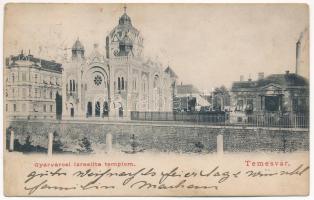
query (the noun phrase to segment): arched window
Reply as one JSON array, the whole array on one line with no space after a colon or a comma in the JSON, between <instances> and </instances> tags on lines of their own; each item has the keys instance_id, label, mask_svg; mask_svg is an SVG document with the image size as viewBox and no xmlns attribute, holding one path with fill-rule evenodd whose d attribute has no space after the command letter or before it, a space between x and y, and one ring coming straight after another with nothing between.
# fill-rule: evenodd
<instances>
[{"instance_id":1,"label":"arched window","mask_svg":"<svg viewBox=\"0 0 314 200\"><path fill-rule=\"evenodd\" d=\"M122 89L120 87L120 77L118 77L118 90Z\"/></svg>"},{"instance_id":2,"label":"arched window","mask_svg":"<svg viewBox=\"0 0 314 200\"><path fill-rule=\"evenodd\" d=\"M73 91L75 91L75 80L71 81L73 82Z\"/></svg>"},{"instance_id":3,"label":"arched window","mask_svg":"<svg viewBox=\"0 0 314 200\"><path fill-rule=\"evenodd\" d=\"M122 84L121 82L121 89L124 90L124 78L122 76L121 80Z\"/></svg>"},{"instance_id":4,"label":"arched window","mask_svg":"<svg viewBox=\"0 0 314 200\"><path fill-rule=\"evenodd\" d=\"M88 118L90 116L92 116L92 102L88 102L87 107L87 114Z\"/></svg>"},{"instance_id":5,"label":"arched window","mask_svg":"<svg viewBox=\"0 0 314 200\"><path fill-rule=\"evenodd\" d=\"M108 116L109 110L108 102L106 101L104 101L103 108L103 116Z\"/></svg>"},{"instance_id":6,"label":"arched window","mask_svg":"<svg viewBox=\"0 0 314 200\"><path fill-rule=\"evenodd\" d=\"M70 91L72 91L72 80L70 80Z\"/></svg>"},{"instance_id":7,"label":"arched window","mask_svg":"<svg viewBox=\"0 0 314 200\"><path fill-rule=\"evenodd\" d=\"M100 102L97 101L95 104L95 116L98 117L100 116Z\"/></svg>"},{"instance_id":8,"label":"arched window","mask_svg":"<svg viewBox=\"0 0 314 200\"><path fill-rule=\"evenodd\" d=\"M148 85L147 77L145 76L143 76L142 79L142 89L143 93L146 93L148 90L147 91Z\"/></svg>"},{"instance_id":9,"label":"arched window","mask_svg":"<svg viewBox=\"0 0 314 200\"><path fill-rule=\"evenodd\" d=\"M154 80L153 87L156 88L157 88L159 84L158 83L159 78L158 75L155 75Z\"/></svg>"}]
</instances>

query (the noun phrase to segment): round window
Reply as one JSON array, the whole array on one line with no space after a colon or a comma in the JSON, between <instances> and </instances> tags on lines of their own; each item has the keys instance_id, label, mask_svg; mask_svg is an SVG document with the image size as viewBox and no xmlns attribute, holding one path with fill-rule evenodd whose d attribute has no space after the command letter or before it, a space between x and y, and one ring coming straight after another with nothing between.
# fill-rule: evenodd
<instances>
[{"instance_id":1,"label":"round window","mask_svg":"<svg viewBox=\"0 0 314 200\"><path fill-rule=\"evenodd\" d=\"M101 76L97 75L96 75L94 79L95 86L96 84L97 86L101 85L102 81L102 80Z\"/></svg>"}]
</instances>

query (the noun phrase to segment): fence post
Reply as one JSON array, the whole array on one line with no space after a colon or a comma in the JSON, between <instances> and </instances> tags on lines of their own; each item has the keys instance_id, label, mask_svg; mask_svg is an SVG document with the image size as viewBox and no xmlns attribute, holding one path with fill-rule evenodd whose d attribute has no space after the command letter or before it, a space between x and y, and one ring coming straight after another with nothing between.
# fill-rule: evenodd
<instances>
[{"instance_id":1,"label":"fence post","mask_svg":"<svg viewBox=\"0 0 314 200\"><path fill-rule=\"evenodd\" d=\"M50 132L48 134L48 156L52 156L53 146L53 134L54 133Z\"/></svg>"},{"instance_id":2,"label":"fence post","mask_svg":"<svg viewBox=\"0 0 314 200\"><path fill-rule=\"evenodd\" d=\"M223 144L223 134L221 133L220 132L217 136L217 154L222 155L223 153L223 147L224 149Z\"/></svg>"},{"instance_id":3,"label":"fence post","mask_svg":"<svg viewBox=\"0 0 314 200\"><path fill-rule=\"evenodd\" d=\"M10 138L9 149L10 153L12 151L14 151L14 138L15 140L14 131L12 127L10 130Z\"/></svg>"}]
</instances>

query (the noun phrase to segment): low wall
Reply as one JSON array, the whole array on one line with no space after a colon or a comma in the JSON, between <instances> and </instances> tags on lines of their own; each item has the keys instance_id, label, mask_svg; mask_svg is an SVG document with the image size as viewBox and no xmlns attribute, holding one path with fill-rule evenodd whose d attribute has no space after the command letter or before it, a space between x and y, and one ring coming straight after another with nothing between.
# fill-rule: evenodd
<instances>
[{"instance_id":1,"label":"low wall","mask_svg":"<svg viewBox=\"0 0 314 200\"><path fill-rule=\"evenodd\" d=\"M241 151L245 151L249 152L254 151L274 151L287 152L299 150L309 150L309 131L305 129L294 130L290 129L247 128L241 127L225 127L193 125L173 125L160 122L153 123L127 122L82 122L64 121L60 122L56 121L11 121L9 126L13 128L15 133L15 139L18 139L21 144L25 143L25 139L29 134L32 144L47 147L48 132L54 132L60 140L65 151L74 151L79 148L79 142L84 136L90 141L91 145L95 152L104 151L106 147L106 134L112 134L112 148L119 151L122 150L130 149L133 134L139 147L145 149L145 151L172 152L178 152L182 153L191 152L201 152L206 153L211 152L215 152L217 148L217 134L223 134L223 145L224 151L230 152Z\"/></svg>"}]
</instances>

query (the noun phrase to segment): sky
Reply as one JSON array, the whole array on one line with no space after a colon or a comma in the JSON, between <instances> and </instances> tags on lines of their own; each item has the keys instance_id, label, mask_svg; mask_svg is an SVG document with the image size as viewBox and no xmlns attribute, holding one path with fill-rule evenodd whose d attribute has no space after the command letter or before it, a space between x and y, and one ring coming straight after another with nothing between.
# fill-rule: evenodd
<instances>
[{"instance_id":1,"label":"sky","mask_svg":"<svg viewBox=\"0 0 314 200\"><path fill-rule=\"evenodd\" d=\"M286 69L295 72L295 45L302 31L308 28L309 18L308 7L304 4L183 4L127 4L127 14L131 17L133 26L140 31L144 39L144 56L162 62L166 68L168 64L176 73L183 84L193 84L202 91L210 91L215 87L223 85L230 87L233 81L238 81L241 74L246 78L257 79L257 72L264 72L266 76L275 73L285 73ZM91 53L95 43L99 44L100 51L105 52L105 39L108 34L118 23L118 19L123 13L124 4L7 4L5 12L5 32L4 36L5 56L18 54L22 49L27 53L29 49L33 55L48 59L59 61L66 53L70 56L70 48L78 37L85 47L87 56ZM308 67L301 69L301 75L308 77Z\"/></svg>"}]
</instances>

